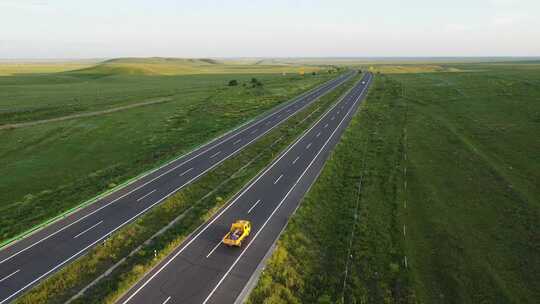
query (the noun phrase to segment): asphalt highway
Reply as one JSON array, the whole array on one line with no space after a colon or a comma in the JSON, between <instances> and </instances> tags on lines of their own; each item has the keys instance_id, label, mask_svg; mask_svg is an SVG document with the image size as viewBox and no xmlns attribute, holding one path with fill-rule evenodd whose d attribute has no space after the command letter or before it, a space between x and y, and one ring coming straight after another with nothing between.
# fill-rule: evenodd
<instances>
[{"instance_id":1,"label":"asphalt highway","mask_svg":"<svg viewBox=\"0 0 540 304\"><path fill-rule=\"evenodd\" d=\"M349 72L325 83L276 108L265 115L233 131L226 134L190 153L163 166L127 186L72 214L0 250L0 304L8 303L37 283L88 251L92 247L108 238L112 233L163 201L168 197L195 180L244 148L295 114L352 77L355 73Z\"/></svg>"},{"instance_id":2,"label":"asphalt highway","mask_svg":"<svg viewBox=\"0 0 540 304\"><path fill-rule=\"evenodd\" d=\"M366 74L348 93L317 122L239 193L208 222L197 229L185 242L153 269L127 293L120 299L119 304L138 304L155 303L159 304L188 303L234 303L246 285L251 276L282 230L305 194L320 172L327 158L339 139L366 94L372 78L372 74ZM222 244L222 239L233 222L240 219L249 220L252 224L252 231L246 243L240 248L232 248Z\"/></svg>"}]
</instances>

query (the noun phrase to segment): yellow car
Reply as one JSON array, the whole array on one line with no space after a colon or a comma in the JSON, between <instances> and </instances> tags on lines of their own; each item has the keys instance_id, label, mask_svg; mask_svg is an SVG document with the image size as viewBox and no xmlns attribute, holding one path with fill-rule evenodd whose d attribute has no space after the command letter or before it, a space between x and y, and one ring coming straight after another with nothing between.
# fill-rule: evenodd
<instances>
[{"instance_id":1,"label":"yellow car","mask_svg":"<svg viewBox=\"0 0 540 304\"><path fill-rule=\"evenodd\" d=\"M223 239L223 243L229 246L235 246L240 247L245 239L249 236L251 229L251 223L246 220L238 220L232 224L230 230Z\"/></svg>"}]
</instances>

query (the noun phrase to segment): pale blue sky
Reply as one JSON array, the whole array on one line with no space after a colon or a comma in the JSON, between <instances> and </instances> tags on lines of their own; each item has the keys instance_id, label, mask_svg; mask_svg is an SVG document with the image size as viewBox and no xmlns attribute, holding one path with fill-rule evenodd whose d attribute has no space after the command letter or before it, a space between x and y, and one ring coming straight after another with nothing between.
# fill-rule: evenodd
<instances>
[{"instance_id":1,"label":"pale blue sky","mask_svg":"<svg viewBox=\"0 0 540 304\"><path fill-rule=\"evenodd\" d=\"M198 0L194 1L150 0L95 0L89 1L67 0L0 0L0 58L82 58L136 56L207 57L253 57L388 56L540 56L540 0L454 0L448 1L426 0L387 0L365 1L360 0L310 1L278 0L220 1Z\"/></svg>"}]
</instances>

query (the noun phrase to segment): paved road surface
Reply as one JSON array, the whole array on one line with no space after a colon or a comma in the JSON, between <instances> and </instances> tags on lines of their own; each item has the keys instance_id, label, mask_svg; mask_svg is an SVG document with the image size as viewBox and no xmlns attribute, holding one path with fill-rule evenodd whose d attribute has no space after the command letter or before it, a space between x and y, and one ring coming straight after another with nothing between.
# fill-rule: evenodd
<instances>
[{"instance_id":1,"label":"paved road surface","mask_svg":"<svg viewBox=\"0 0 540 304\"><path fill-rule=\"evenodd\" d=\"M352 116L365 96L372 78L372 74L366 74L345 97L276 160L214 217L209 222L202 226L176 250L135 285L119 302L123 304L172 303L234 303L262 259L278 236L305 193L317 177L326 159L350 121ZM228 230L231 223L238 219L245 219L252 222L252 231L248 242L241 248L229 248L220 242Z\"/></svg>"},{"instance_id":2,"label":"paved road surface","mask_svg":"<svg viewBox=\"0 0 540 304\"><path fill-rule=\"evenodd\" d=\"M164 166L134 183L75 213L0 251L0 304L7 303L35 284L86 252L95 245L104 240L112 233L133 220L183 187L196 179L262 136L299 111L352 77L352 72L334 79L316 88L277 108L266 115Z\"/></svg>"}]
</instances>

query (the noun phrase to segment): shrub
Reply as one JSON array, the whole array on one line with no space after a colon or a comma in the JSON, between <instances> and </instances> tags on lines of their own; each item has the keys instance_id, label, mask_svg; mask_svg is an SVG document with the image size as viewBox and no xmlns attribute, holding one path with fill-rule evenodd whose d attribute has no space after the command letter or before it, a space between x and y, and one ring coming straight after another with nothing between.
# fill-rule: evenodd
<instances>
[{"instance_id":1,"label":"shrub","mask_svg":"<svg viewBox=\"0 0 540 304\"><path fill-rule=\"evenodd\" d=\"M256 87L264 85L257 79L255 78L252 78L251 81L252 87Z\"/></svg>"}]
</instances>

